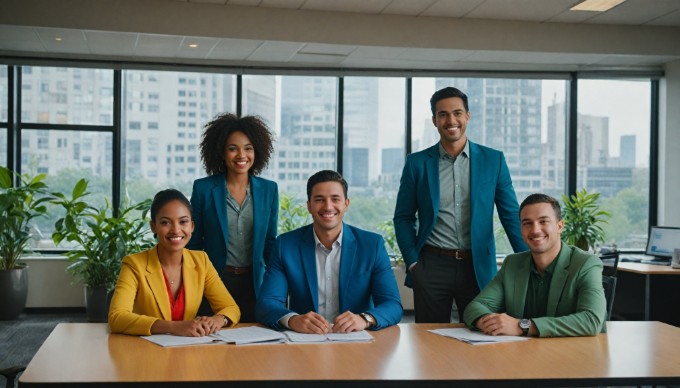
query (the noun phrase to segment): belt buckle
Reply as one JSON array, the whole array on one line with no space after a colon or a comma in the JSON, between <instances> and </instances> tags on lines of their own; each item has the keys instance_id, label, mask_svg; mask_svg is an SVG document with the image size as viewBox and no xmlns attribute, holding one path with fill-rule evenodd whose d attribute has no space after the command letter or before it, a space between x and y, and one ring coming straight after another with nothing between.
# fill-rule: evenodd
<instances>
[{"instance_id":1,"label":"belt buckle","mask_svg":"<svg viewBox=\"0 0 680 388\"><path fill-rule=\"evenodd\" d=\"M462 250L454 250L455 254L455 259L460 260L464 259L464 257L460 256L459 255L461 251Z\"/></svg>"}]
</instances>

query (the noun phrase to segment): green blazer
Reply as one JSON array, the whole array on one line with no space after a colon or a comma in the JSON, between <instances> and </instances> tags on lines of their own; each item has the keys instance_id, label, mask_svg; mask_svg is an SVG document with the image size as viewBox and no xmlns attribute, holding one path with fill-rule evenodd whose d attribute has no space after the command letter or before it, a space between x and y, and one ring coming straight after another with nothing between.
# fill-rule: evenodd
<instances>
[{"instance_id":1,"label":"green blazer","mask_svg":"<svg viewBox=\"0 0 680 388\"><path fill-rule=\"evenodd\" d=\"M547 316L532 319L541 337L578 336L594 336L605 329L606 305L602 282L602 263L598 257L566 244L562 241L562 247L558 256L548 295ZM481 317L490 313L506 313L515 318L523 318L532 258L530 251L507 256L502 267L493 279L467 307L464 313L464 321L469 328L476 329L475 322Z\"/></svg>"}]
</instances>

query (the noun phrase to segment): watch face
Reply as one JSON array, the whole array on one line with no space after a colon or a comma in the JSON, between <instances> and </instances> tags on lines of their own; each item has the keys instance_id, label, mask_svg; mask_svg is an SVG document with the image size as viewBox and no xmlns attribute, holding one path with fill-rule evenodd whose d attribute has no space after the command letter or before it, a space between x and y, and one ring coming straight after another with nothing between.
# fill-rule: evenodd
<instances>
[{"instance_id":1,"label":"watch face","mask_svg":"<svg viewBox=\"0 0 680 388\"><path fill-rule=\"evenodd\" d=\"M530 327L530 320L528 319L521 319L519 323L520 328L525 329L529 329Z\"/></svg>"}]
</instances>

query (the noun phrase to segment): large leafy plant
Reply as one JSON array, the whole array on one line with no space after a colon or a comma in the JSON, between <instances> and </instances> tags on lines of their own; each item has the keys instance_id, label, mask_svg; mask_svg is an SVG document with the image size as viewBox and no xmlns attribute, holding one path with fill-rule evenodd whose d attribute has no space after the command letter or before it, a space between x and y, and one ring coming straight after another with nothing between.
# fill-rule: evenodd
<instances>
[{"instance_id":1,"label":"large leafy plant","mask_svg":"<svg viewBox=\"0 0 680 388\"><path fill-rule=\"evenodd\" d=\"M279 202L278 233L279 234L285 233L296 229L305 225L309 224L309 213L304 203L296 202L295 201L293 196L285 195L281 195Z\"/></svg>"},{"instance_id":2,"label":"large leafy plant","mask_svg":"<svg viewBox=\"0 0 680 388\"><path fill-rule=\"evenodd\" d=\"M393 221L391 220L384 220L378 224L377 229L382 232L388 254L392 257L397 265L403 263L403 258L400 250L397 243Z\"/></svg>"},{"instance_id":3,"label":"large leafy plant","mask_svg":"<svg viewBox=\"0 0 680 388\"><path fill-rule=\"evenodd\" d=\"M585 188L570 196L563 195L562 198L564 204L563 211L563 217L565 225L562 234L562 238L570 245L576 246L586 251L605 241L605 233L601 225L606 224L610 216L608 212L602 210L598 204L600 193L589 193Z\"/></svg>"},{"instance_id":4,"label":"large leafy plant","mask_svg":"<svg viewBox=\"0 0 680 388\"><path fill-rule=\"evenodd\" d=\"M75 184L70 199L61 193L53 193L57 197L53 202L63 207L67 213L56 221L52 238L56 245L65 240L76 244L76 248L65 253L71 263L66 269L77 279L89 287L104 287L110 291L115 287L122 259L125 255L150 248L155 244L148 225L148 214L151 203L149 199L130 206L128 197L124 201L116 216L108 200L99 208L90 205L84 199L88 196L86 180L82 179Z\"/></svg>"},{"instance_id":5,"label":"large leafy plant","mask_svg":"<svg viewBox=\"0 0 680 388\"><path fill-rule=\"evenodd\" d=\"M13 269L19 267L19 258L25 253L32 237L30 226L30 220L45 215L47 211L45 204L51 198L47 191L47 186L43 181L47 175L41 174L32 177L27 174L20 174L20 185L15 187L13 183L14 172L5 167L0 166L0 270Z\"/></svg>"}]
</instances>

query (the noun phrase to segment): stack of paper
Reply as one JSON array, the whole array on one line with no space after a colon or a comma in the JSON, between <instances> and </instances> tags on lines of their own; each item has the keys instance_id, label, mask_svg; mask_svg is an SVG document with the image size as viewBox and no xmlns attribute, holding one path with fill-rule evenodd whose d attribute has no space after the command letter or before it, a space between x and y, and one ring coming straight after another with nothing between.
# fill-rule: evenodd
<instances>
[{"instance_id":1,"label":"stack of paper","mask_svg":"<svg viewBox=\"0 0 680 388\"><path fill-rule=\"evenodd\" d=\"M373 338L367 331L362 331L347 333L310 334L299 333L292 331L286 331L284 332L289 342L298 343L304 343L335 342L368 342L373 340Z\"/></svg>"},{"instance_id":2,"label":"stack of paper","mask_svg":"<svg viewBox=\"0 0 680 388\"><path fill-rule=\"evenodd\" d=\"M525 341L529 339L529 337L517 336L492 336L479 332L472 331L466 328L448 328L446 329L440 329L428 330L432 333L448 337L450 337L469 344L477 345L508 342Z\"/></svg>"},{"instance_id":3,"label":"stack of paper","mask_svg":"<svg viewBox=\"0 0 680 388\"><path fill-rule=\"evenodd\" d=\"M286 336L282 333L277 331L256 326L247 327L223 330L217 332L211 335L213 337L228 343L241 344L268 343L278 343L286 341Z\"/></svg>"},{"instance_id":4,"label":"stack of paper","mask_svg":"<svg viewBox=\"0 0 680 388\"><path fill-rule=\"evenodd\" d=\"M158 345L165 347L185 346L194 345L198 345L218 343L222 343L224 342L210 336L196 337L190 337L178 336L167 334L155 334L157 335L145 336L140 337Z\"/></svg>"}]
</instances>

